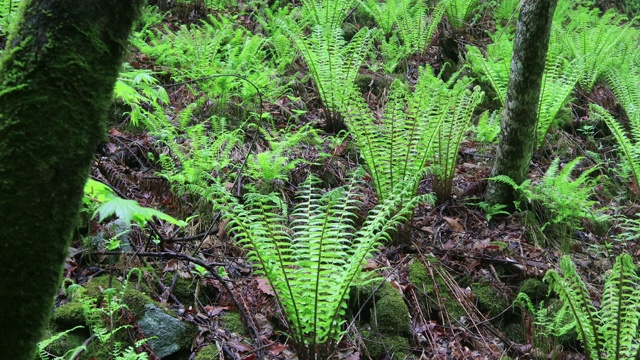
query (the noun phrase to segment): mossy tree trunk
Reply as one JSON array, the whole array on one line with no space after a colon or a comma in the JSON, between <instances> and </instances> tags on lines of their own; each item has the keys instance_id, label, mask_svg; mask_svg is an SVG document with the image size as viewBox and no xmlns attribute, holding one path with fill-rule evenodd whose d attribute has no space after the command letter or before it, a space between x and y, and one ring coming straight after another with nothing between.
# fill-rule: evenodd
<instances>
[{"instance_id":1,"label":"mossy tree trunk","mask_svg":"<svg viewBox=\"0 0 640 360\"><path fill-rule=\"evenodd\" d=\"M536 141L536 133L538 105L553 16L558 0L522 0L520 14L517 24L510 75L504 110L501 114L501 129L495 162L492 171L492 176L501 175L507 175L519 184L527 179L531 159ZM505 204L512 207L515 195L512 187L504 183L491 181L487 193L487 202L494 204Z\"/></svg>"},{"instance_id":2,"label":"mossy tree trunk","mask_svg":"<svg viewBox=\"0 0 640 360\"><path fill-rule=\"evenodd\" d=\"M0 354L3 359L34 359L36 345L43 333L59 286L72 232L77 223L83 190L97 144L105 134L105 118L132 25L141 8L142 0L32 0L23 5L23 11L9 39L0 64Z\"/></svg>"}]
</instances>

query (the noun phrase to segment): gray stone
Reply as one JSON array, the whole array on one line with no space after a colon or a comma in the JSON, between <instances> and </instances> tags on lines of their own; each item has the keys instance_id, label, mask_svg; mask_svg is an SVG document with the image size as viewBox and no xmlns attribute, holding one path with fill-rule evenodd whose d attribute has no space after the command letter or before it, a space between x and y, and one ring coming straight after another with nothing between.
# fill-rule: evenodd
<instances>
[{"instance_id":1,"label":"gray stone","mask_svg":"<svg viewBox=\"0 0 640 360\"><path fill-rule=\"evenodd\" d=\"M151 347L159 357L163 358L177 352L180 348L180 340L186 330L186 325L179 320L165 313L163 310L152 304L145 304L145 316L137 322L148 340Z\"/></svg>"}]
</instances>

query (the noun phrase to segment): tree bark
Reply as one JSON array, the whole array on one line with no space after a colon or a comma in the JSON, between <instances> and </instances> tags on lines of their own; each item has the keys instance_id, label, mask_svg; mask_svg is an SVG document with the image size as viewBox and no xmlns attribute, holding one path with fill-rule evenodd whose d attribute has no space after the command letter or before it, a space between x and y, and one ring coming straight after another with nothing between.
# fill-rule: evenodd
<instances>
[{"instance_id":1,"label":"tree bark","mask_svg":"<svg viewBox=\"0 0 640 360\"><path fill-rule=\"evenodd\" d=\"M41 339L59 286L72 232L77 223L83 190L97 144L105 135L105 118L133 22L141 10L142 0L32 0L27 3L7 44L0 65L0 352L3 359L33 360L37 342Z\"/></svg>"},{"instance_id":2,"label":"tree bark","mask_svg":"<svg viewBox=\"0 0 640 360\"><path fill-rule=\"evenodd\" d=\"M495 162L492 171L491 176L506 175L519 184L526 180L536 140L536 132L538 105L553 16L558 0L522 0L520 14L517 24L509 82L505 103L505 107L501 114L501 129ZM489 203L512 206L516 195L512 187L501 182L490 181L486 197Z\"/></svg>"}]
</instances>

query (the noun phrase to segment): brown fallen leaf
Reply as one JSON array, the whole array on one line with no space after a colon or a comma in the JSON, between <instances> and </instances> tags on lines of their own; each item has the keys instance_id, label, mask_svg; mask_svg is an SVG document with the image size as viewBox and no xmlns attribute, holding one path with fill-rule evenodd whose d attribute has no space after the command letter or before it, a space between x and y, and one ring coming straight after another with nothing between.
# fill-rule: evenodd
<instances>
[{"instance_id":1,"label":"brown fallen leaf","mask_svg":"<svg viewBox=\"0 0 640 360\"><path fill-rule=\"evenodd\" d=\"M443 218L448 224L452 231L464 233L465 231L464 227L460 224L459 220L454 218L448 217L443 217Z\"/></svg>"}]
</instances>

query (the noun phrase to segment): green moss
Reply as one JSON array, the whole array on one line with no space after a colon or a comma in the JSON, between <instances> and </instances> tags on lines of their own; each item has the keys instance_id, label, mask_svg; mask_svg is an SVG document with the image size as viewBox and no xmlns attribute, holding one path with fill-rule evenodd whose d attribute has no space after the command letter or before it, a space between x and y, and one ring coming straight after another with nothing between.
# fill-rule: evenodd
<instances>
[{"instance_id":1,"label":"green moss","mask_svg":"<svg viewBox=\"0 0 640 360\"><path fill-rule=\"evenodd\" d=\"M500 315L503 311L509 307L509 306L503 297L492 288L491 285L485 282L480 282L472 284L472 292L477 302L478 309L488 314L492 318Z\"/></svg>"},{"instance_id":2,"label":"green moss","mask_svg":"<svg viewBox=\"0 0 640 360\"><path fill-rule=\"evenodd\" d=\"M417 261L409 265L409 280L420 295L420 304L423 308L423 312L431 318L435 318L439 317L445 324L451 321L455 321L466 315L465 310L451 293L444 280L436 274L447 270L438 265L438 259L429 256L428 260L438 269L434 269L435 283L434 280L421 263ZM442 302L443 308L439 306L438 299ZM447 316L443 313L446 311Z\"/></svg>"},{"instance_id":3,"label":"green moss","mask_svg":"<svg viewBox=\"0 0 640 360\"><path fill-rule=\"evenodd\" d=\"M533 278L528 278L522 282L519 288L519 292L524 293L535 303L537 303L541 300L547 297L549 290L548 285L540 280Z\"/></svg>"},{"instance_id":4,"label":"green moss","mask_svg":"<svg viewBox=\"0 0 640 360\"><path fill-rule=\"evenodd\" d=\"M135 288L135 282L131 281L128 285L124 292L123 301L138 319L144 315L144 306L148 303L154 304L160 307L160 305L147 295ZM100 301L103 299L103 293L105 289L111 288L115 288L117 292L122 291L122 285L118 280L114 278L110 281L110 275L104 275L93 279L87 283L84 295L88 298ZM148 289L148 287L141 285L141 289L145 288Z\"/></svg>"},{"instance_id":5,"label":"green moss","mask_svg":"<svg viewBox=\"0 0 640 360\"><path fill-rule=\"evenodd\" d=\"M409 315L409 310L400 293L394 290L394 292L381 298L376 303L371 312L371 326L377 331L382 334L408 336L410 335L411 325Z\"/></svg>"},{"instance_id":6,"label":"green moss","mask_svg":"<svg viewBox=\"0 0 640 360\"><path fill-rule=\"evenodd\" d=\"M236 312L226 312L220 317L223 323L225 328L232 333L238 333L236 334L246 335L245 327L242 321L241 315Z\"/></svg>"},{"instance_id":7,"label":"green moss","mask_svg":"<svg viewBox=\"0 0 640 360\"><path fill-rule=\"evenodd\" d=\"M51 320L62 329L67 329L72 328L78 326L85 326L86 324L82 304L74 301L63 305L55 309Z\"/></svg>"},{"instance_id":8,"label":"green moss","mask_svg":"<svg viewBox=\"0 0 640 360\"><path fill-rule=\"evenodd\" d=\"M61 357L71 350L73 350L81 346L88 337L89 335L84 333L87 331L80 330L69 333L55 341L52 342L46 349L46 351L55 356ZM45 331L45 338L50 338L56 334L49 331Z\"/></svg>"},{"instance_id":9,"label":"green moss","mask_svg":"<svg viewBox=\"0 0 640 360\"><path fill-rule=\"evenodd\" d=\"M361 334L368 352L372 359L376 360L381 359L405 359L407 354L404 352L410 349L409 340L402 336L382 336L374 332L363 330L362 329Z\"/></svg>"},{"instance_id":10,"label":"green moss","mask_svg":"<svg viewBox=\"0 0 640 360\"><path fill-rule=\"evenodd\" d=\"M198 351L197 356L196 354L195 360L206 360L217 359L219 356L219 351L216 345L215 344L211 344L207 346Z\"/></svg>"}]
</instances>

